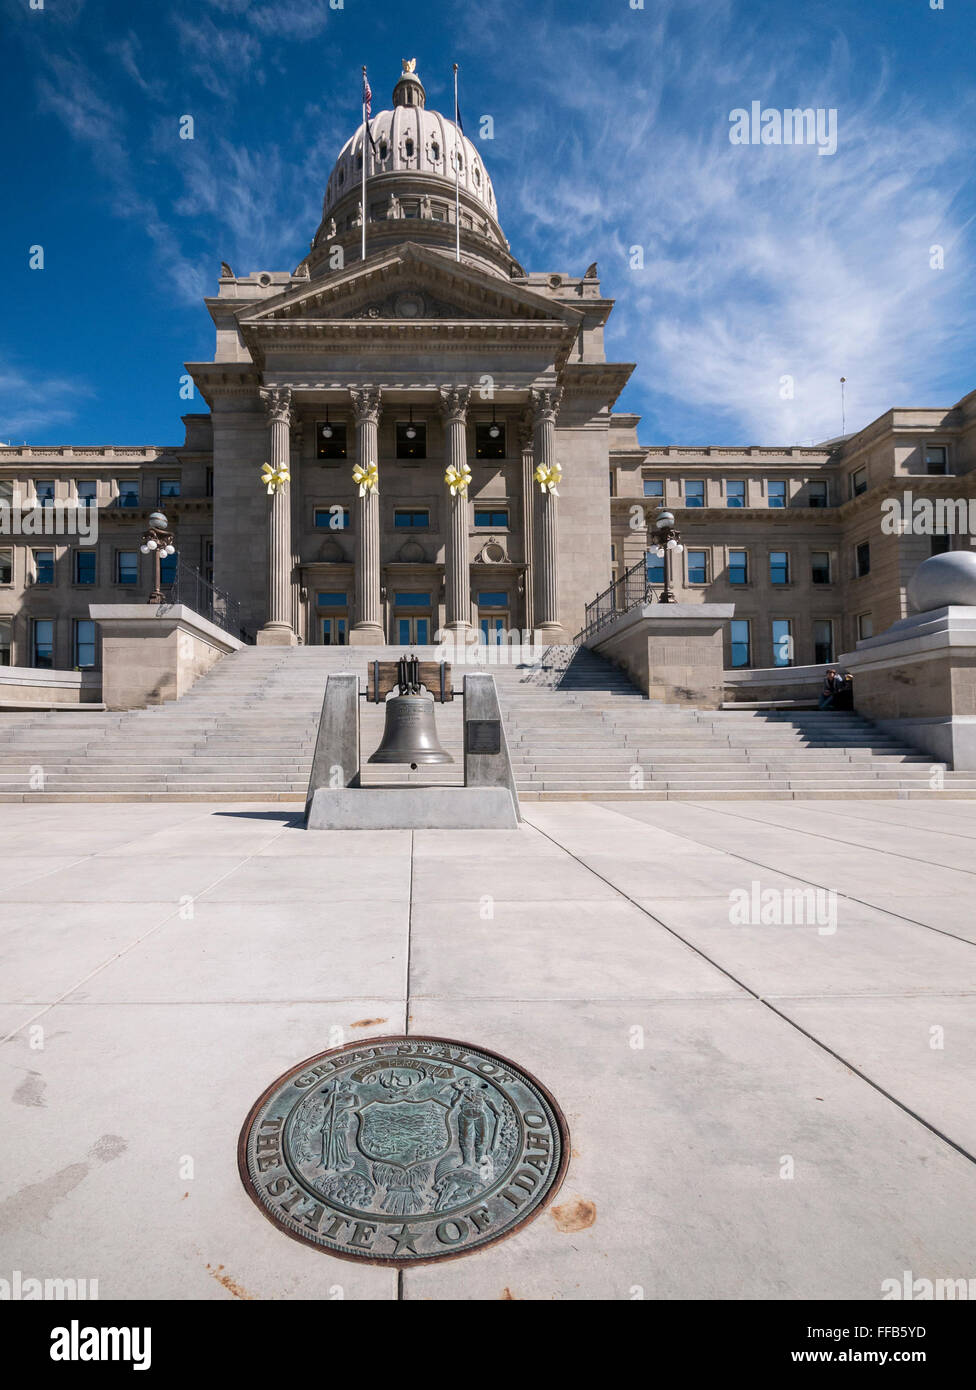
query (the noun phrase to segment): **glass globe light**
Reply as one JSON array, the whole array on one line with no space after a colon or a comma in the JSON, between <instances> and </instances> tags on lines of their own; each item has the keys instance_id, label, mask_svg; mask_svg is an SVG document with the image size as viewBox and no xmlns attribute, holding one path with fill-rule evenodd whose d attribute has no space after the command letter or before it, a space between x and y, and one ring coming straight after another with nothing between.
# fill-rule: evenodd
<instances>
[{"instance_id":1,"label":"glass globe light","mask_svg":"<svg viewBox=\"0 0 976 1390\"><path fill-rule=\"evenodd\" d=\"M669 539L666 544L666 549L673 551L677 549L677 542L673 539Z\"/></svg>"},{"instance_id":2,"label":"glass globe light","mask_svg":"<svg viewBox=\"0 0 976 1390\"><path fill-rule=\"evenodd\" d=\"M654 520L655 527L658 529L668 529L673 527L675 518L672 512L664 510L657 513Z\"/></svg>"},{"instance_id":3,"label":"glass globe light","mask_svg":"<svg viewBox=\"0 0 976 1390\"><path fill-rule=\"evenodd\" d=\"M175 554L175 546L169 543L166 547L163 553L167 556L171 556Z\"/></svg>"},{"instance_id":4,"label":"glass globe light","mask_svg":"<svg viewBox=\"0 0 976 1390\"><path fill-rule=\"evenodd\" d=\"M333 431L331 425L327 424L322 429L321 433L324 438L329 439L333 437Z\"/></svg>"},{"instance_id":5,"label":"glass globe light","mask_svg":"<svg viewBox=\"0 0 976 1390\"><path fill-rule=\"evenodd\" d=\"M410 424L405 432L407 438L413 440L416 436L416 430L414 426Z\"/></svg>"},{"instance_id":6,"label":"glass globe light","mask_svg":"<svg viewBox=\"0 0 976 1390\"><path fill-rule=\"evenodd\" d=\"M497 423L493 423L489 430L489 438L496 439L500 436L501 430Z\"/></svg>"},{"instance_id":7,"label":"glass globe light","mask_svg":"<svg viewBox=\"0 0 976 1390\"><path fill-rule=\"evenodd\" d=\"M146 554L150 553L149 545L144 543L140 546L140 550L142 554Z\"/></svg>"},{"instance_id":8,"label":"glass globe light","mask_svg":"<svg viewBox=\"0 0 976 1390\"><path fill-rule=\"evenodd\" d=\"M675 552L681 554L684 550L684 546L680 543L675 543Z\"/></svg>"},{"instance_id":9,"label":"glass globe light","mask_svg":"<svg viewBox=\"0 0 976 1390\"><path fill-rule=\"evenodd\" d=\"M147 551L155 551L158 547L157 543L154 539L150 539L146 544Z\"/></svg>"},{"instance_id":10,"label":"glass globe light","mask_svg":"<svg viewBox=\"0 0 976 1390\"><path fill-rule=\"evenodd\" d=\"M161 530L166 528L168 524L166 516L160 511L154 511L149 518L149 524L156 529Z\"/></svg>"}]
</instances>

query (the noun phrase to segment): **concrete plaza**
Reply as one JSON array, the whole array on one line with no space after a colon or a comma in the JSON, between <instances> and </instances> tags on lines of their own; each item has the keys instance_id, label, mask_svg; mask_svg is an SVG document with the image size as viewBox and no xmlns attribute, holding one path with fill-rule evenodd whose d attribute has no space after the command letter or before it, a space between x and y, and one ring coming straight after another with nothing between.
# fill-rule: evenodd
<instances>
[{"instance_id":1,"label":"concrete plaza","mask_svg":"<svg viewBox=\"0 0 976 1390\"><path fill-rule=\"evenodd\" d=\"M972 1103L976 1034L976 802L537 802L517 832L304 832L293 809L244 804L4 805L0 856L0 986L5 1150L0 1186L0 1276L98 1278L100 1298L417 1299L879 1298L888 1278L976 1279L976 1115ZM346 1041L404 1032L456 1038L506 1055L542 1079L562 1106L572 1132L573 1160L555 1203L511 1239L467 1258L401 1271L341 1261L285 1238L251 1204L236 1173L237 1134L252 1103L273 1079L303 1058ZM730 921L730 894L775 905L812 886L829 912L807 925Z\"/></svg>"}]
</instances>

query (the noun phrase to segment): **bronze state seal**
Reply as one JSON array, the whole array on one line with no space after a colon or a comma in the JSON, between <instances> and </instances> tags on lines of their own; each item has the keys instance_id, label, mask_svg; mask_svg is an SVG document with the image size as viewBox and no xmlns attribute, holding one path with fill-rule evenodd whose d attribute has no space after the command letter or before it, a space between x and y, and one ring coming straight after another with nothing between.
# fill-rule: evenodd
<instances>
[{"instance_id":1,"label":"bronze state seal","mask_svg":"<svg viewBox=\"0 0 976 1390\"><path fill-rule=\"evenodd\" d=\"M253 1107L239 1137L239 1167L244 1186L264 1214L290 1236L341 1257L401 1267L466 1254L503 1239L539 1213L557 1191L569 1160L567 1124L551 1095L535 1078L502 1056L457 1041L424 1037L394 1037L344 1046L306 1060L275 1081Z\"/></svg>"}]
</instances>

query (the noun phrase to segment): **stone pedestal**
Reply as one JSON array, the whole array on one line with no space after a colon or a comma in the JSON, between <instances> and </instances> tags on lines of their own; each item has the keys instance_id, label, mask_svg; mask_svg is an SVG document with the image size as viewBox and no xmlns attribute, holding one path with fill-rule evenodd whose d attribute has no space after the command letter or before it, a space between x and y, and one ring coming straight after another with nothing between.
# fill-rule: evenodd
<instances>
[{"instance_id":1,"label":"stone pedestal","mask_svg":"<svg viewBox=\"0 0 976 1390\"><path fill-rule=\"evenodd\" d=\"M385 638L382 617L380 571L380 532L378 491L367 490L356 502L355 565L356 619L349 635L350 645L383 645ZM357 432L357 463L364 469L379 462L378 425L382 395L379 390L350 391Z\"/></svg>"},{"instance_id":2,"label":"stone pedestal","mask_svg":"<svg viewBox=\"0 0 976 1390\"><path fill-rule=\"evenodd\" d=\"M353 673L339 673L328 676L306 800L306 820L309 814L315 792L320 789L336 789L360 786L360 701L359 676Z\"/></svg>"},{"instance_id":3,"label":"stone pedestal","mask_svg":"<svg viewBox=\"0 0 976 1390\"><path fill-rule=\"evenodd\" d=\"M114 605L90 605L89 614L100 626L102 638L102 699L108 710L127 710L181 698L196 680L226 655L246 645L183 605Z\"/></svg>"},{"instance_id":4,"label":"stone pedestal","mask_svg":"<svg viewBox=\"0 0 976 1390\"><path fill-rule=\"evenodd\" d=\"M290 484L286 483L277 488L268 499L268 578L267 621L259 631L256 640L259 645L295 645L298 639L293 626L293 559L291 535L291 499ZM270 440L270 465L276 471L290 469L291 390L284 388L261 392L269 420Z\"/></svg>"},{"instance_id":5,"label":"stone pedestal","mask_svg":"<svg viewBox=\"0 0 976 1390\"><path fill-rule=\"evenodd\" d=\"M855 652L841 656L837 665L854 676L854 709L906 743L916 747L957 771L976 771L976 606L947 606L902 619L880 635L858 642Z\"/></svg>"},{"instance_id":6,"label":"stone pedestal","mask_svg":"<svg viewBox=\"0 0 976 1390\"><path fill-rule=\"evenodd\" d=\"M724 700L724 628L734 614L734 604L676 604L648 604L633 608L586 641L586 646L625 670L635 684L650 698L673 704L685 704L706 709L718 709Z\"/></svg>"}]
</instances>

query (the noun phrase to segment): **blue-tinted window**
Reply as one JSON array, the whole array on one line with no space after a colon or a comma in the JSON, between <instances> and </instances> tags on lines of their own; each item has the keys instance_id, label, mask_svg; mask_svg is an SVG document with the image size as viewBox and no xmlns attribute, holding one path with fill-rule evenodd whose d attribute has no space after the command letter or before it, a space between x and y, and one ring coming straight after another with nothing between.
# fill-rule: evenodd
<instances>
[{"instance_id":1,"label":"blue-tinted window","mask_svg":"<svg viewBox=\"0 0 976 1390\"><path fill-rule=\"evenodd\" d=\"M768 506L771 508L785 508L787 501L787 485L785 481L770 481L768 484Z\"/></svg>"},{"instance_id":2,"label":"blue-tinted window","mask_svg":"<svg viewBox=\"0 0 976 1390\"><path fill-rule=\"evenodd\" d=\"M686 507L705 507L705 484L703 480L686 480L684 486Z\"/></svg>"},{"instance_id":3,"label":"blue-tinted window","mask_svg":"<svg viewBox=\"0 0 976 1390\"><path fill-rule=\"evenodd\" d=\"M744 480L731 480L726 482L726 505L730 508L743 508L746 503L746 485Z\"/></svg>"},{"instance_id":4,"label":"blue-tinted window","mask_svg":"<svg viewBox=\"0 0 976 1390\"><path fill-rule=\"evenodd\" d=\"M501 591L481 591L478 595L478 602L480 607L507 607L509 602L508 593Z\"/></svg>"},{"instance_id":5,"label":"blue-tinted window","mask_svg":"<svg viewBox=\"0 0 976 1390\"><path fill-rule=\"evenodd\" d=\"M81 585L93 585L96 581L96 553L92 550L77 550L75 554L74 583Z\"/></svg>"},{"instance_id":6,"label":"blue-tinted window","mask_svg":"<svg viewBox=\"0 0 976 1390\"><path fill-rule=\"evenodd\" d=\"M395 607L429 607L431 603L431 596L429 592L401 591L395 593Z\"/></svg>"},{"instance_id":7,"label":"blue-tinted window","mask_svg":"<svg viewBox=\"0 0 976 1390\"><path fill-rule=\"evenodd\" d=\"M79 668L84 669L95 667L96 662L96 641L95 622L91 620L78 620L75 624L74 665Z\"/></svg>"},{"instance_id":8,"label":"blue-tinted window","mask_svg":"<svg viewBox=\"0 0 976 1390\"><path fill-rule=\"evenodd\" d=\"M750 626L748 620L733 619L730 623L731 649L731 663L733 668L748 667L751 663L750 636Z\"/></svg>"},{"instance_id":9,"label":"blue-tinted window","mask_svg":"<svg viewBox=\"0 0 976 1390\"><path fill-rule=\"evenodd\" d=\"M351 517L349 508L316 508L314 515L314 524L317 529L325 529L342 530L349 529L351 524Z\"/></svg>"},{"instance_id":10,"label":"blue-tinted window","mask_svg":"<svg viewBox=\"0 0 976 1390\"><path fill-rule=\"evenodd\" d=\"M317 607L346 607L348 600L347 592L329 591L317 592L316 599Z\"/></svg>"},{"instance_id":11,"label":"blue-tinted window","mask_svg":"<svg viewBox=\"0 0 976 1390\"><path fill-rule=\"evenodd\" d=\"M160 567L160 581L162 586L170 586L175 583L177 575L178 559L178 555L174 555L161 558Z\"/></svg>"},{"instance_id":12,"label":"blue-tinted window","mask_svg":"<svg viewBox=\"0 0 976 1390\"><path fill-rule=\"evenodd\" d=\"M773 648L774 666L789 666L793 664L793 642L790 620L774 620L772 624Z\"/></svg>"},{"instance_id":13,"label":"blue-tinted window","mask_svg":"<svg viewBox=\"0 0 976 1390\"><path fill-rule=\"evenodd\" d=\"M117 556L117 583L127 585L136 585L139 581L139 552L119 552Z\"/></svg>"},{"instance_id":14,"label":"blue-tinted window","mask_svg":"<svg viewBox=\"0 0 976 1390\"><path fill-rule=\"evenodd\" d=\"M688 550L687 555L687 563L688 583L693 584L704 584L708 582L708 558L706 550Z\"/></svg>"},{"instance_id":15,"label":"blue-tinted window","mask_svg":"<svg viewBox=\"0 0 976 1390\"><path fill-rule=\"evenodd\" d=\"M494 509L476 508L474 515L474 523L476 527L507 528L509 524L509 511L505 509Z\"/></svg>"},{"instance_id":16,"label":"blue-tinted window","mask_svg":"<svg viewBox=\"0 0 976 1390\"><path fill-rule=\"evenodd\" d=\"M730 584L743 585L748 582L748 565L747 552L743 550L730 550L729 554L728 575Z\"/></svg>"},{"instance_id":17,"label":"blue-tinted window","mask_svg":"<svg viewBox=\"0 0 976 1390\"><path fill-rule=\"evenodd\" d=\"M36 550L34 554L35 583L39 585L52 585L55 581L55 554L53 550Z\"/></svg>"},{"instance_id":18,"label":"blue-tinted window","mask_svg":"<svg viewBox=\"0 0 976 1390\"><path fill-rule=\"evenodd\" d=\"M643 482L643 495L647 497L664 499L664 485L663 480L653 480L645 479Z\"/></svg>"},{"instance_id":19,"label":"blue-tinted window","mask_svg":"<svg viewBox=\"0 0 976 1390\"><path fill-rule=\"evenodd\" d=\"M430 514L428 509L396 509L394 515L394 525L396 529L429 529L430 523Z\"/></svg>"},{"instance_id":20,"label":"blue-tinted window","mask_svg":"<svg viewBox=\"0 0 976 1390\"><path fill-rule=\"evenodd\" d=\"M53 643L54 625L52 620L39 620L34 620L32 634L32 663L35 668L49 669L53 668Z\"/></svg>"},{"instance_id":21,"label":"blue-tinted window","mask_svg":"<svg viewBox=\"0 0 976 1390\"><path fill-rule=\"evenodd\" d=\"M771 552L769 560L770 568L770 583L776 585L783 585L789 583L789 557L787 552Z\"/></svg>"},{"instance_id":22,"label":"blue-tinted window","mask_svg":"<svg viewBox=\"0 0 976 1390\"><path fill-rule=\"evenodd\" d=\"M134 481L120 481L119 486L118 506L125 508L139 508L140 502L139 483Z\"/></svg>"},{"instance_id":23,"label":"blue-tinted window","mask_svg":"<svg viewBox=\"0 0 976 1390\"><path fill-rule=\"evenodd\" d=\"M653 552L647 552L646 557L646 582L651 585L658 586L663 586L665 582L665 558L656 556Z\"/></svg>"},{"instance_id":24,"label":"blue-tinted window","mask_svg":"<svg viewBox=\"0 0 976 1390\"><path fill-rule=\"evenodd\" d=\"M55 486L53 482L37 481L35 484L35 489L37 504L43 506L52 505L55 499Z\"/></svg>"}]
</instances>

